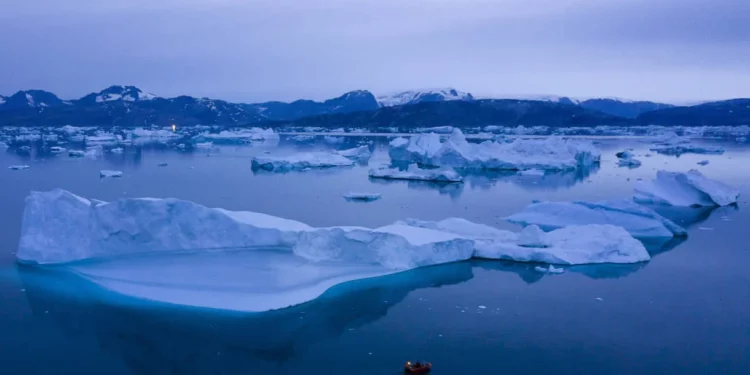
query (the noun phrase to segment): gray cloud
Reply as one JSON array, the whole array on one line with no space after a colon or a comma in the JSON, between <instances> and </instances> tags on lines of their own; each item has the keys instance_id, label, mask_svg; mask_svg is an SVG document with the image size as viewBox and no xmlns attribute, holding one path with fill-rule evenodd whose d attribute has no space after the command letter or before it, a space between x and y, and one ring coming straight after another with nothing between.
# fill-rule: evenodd
<instances>
[{"instance_id":1,"label":"gray cloud","mask_svg":"<svg viewBox=\"0 0 750 375\"><path fill-rule=\"evenodd\" d=\"M7 1L0 16L0 43L0 94L26 88L46 88L65 97L76 97L112 84L133 84L163 96L187 94L239 101L330 97L349 90L365 88L378 93L414 88L450 86L488 96L551 94L578 96L614 96L674 101L750 96L750 2L743 0L411 0L350 1L266 0L180 0L109 0L27 0L23 2Z\"/></svg>"}]
</instances>

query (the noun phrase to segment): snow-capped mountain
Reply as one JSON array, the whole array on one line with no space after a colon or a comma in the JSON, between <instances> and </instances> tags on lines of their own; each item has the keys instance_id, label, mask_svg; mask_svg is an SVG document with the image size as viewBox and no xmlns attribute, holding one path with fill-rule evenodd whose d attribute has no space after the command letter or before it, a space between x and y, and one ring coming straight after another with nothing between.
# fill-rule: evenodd
<instances>
[{"instance_id":1,"label":"snow-capped mountain","mask_svg":"<svg viewBox=\"0 0 750 375\"><path fill-rule=\"evenodd\" d=\"M429 102L452 101L456 100L471 101L475 98L469 93L456 90L452 88L446 88L444 89L440 89L417 91L406 91L390 95L378 96L377 101L381 107L386 107L413 104L424 102Z\"/></svg>"},{"instance_id":2,"label":"snow-capped mountain","mask_svg":"<svg viewBox=\"0 0 750 375\"><path fill-rule=\"evenodd\" d=\"M97 93L90 94L78 100L85 103L101 103L117 101L122 101L131 102L152 100L157 98L155 95L144 92L138 88L133 86L120 86L119 85L110 87Z\"/></svg>"},{"instance_id":3,"label":"snow-capped mountain","mask_svg":"<svg viewBox=\"0 0 750 375\"><path fill-rule=\"evenodd\" d=\"M54 94L46 91L38 90L28 90L24 91L19 91L8 97L4 97L2 101L0 101L0 106L2 109L37 108L43 108L57 106L69 103L60 99Z\"/></svg>"},{"instance_id":4,"label":"snow-capped mountain","mask_svg":"<svg viewBox=\"0 0 750 375\"><path fill-rule=\"evenodd\" d=\"M0 95L0 105L4 104L6 102L6 98L5 97Z\"/></svg>"}]
</instances>

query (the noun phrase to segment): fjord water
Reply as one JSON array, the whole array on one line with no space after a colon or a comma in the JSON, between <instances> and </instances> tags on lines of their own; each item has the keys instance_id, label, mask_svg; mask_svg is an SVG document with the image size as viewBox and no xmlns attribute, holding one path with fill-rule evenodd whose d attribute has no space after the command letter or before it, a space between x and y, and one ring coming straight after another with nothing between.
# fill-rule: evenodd
<instances>
[{"instance_id":1,"label":"fjord water","mask_svg":"<svg viewBox=\"0 0 750 375\"><path fill-rule=\"evenodd\" d=\"M603 155L600 169L540 177L498 173L469 175L463 186L367 179L367 166L281 174L250 171L250 155L281 154L323 146L264 145L224 146L212 151L185 152L165 147L127 148L123 154L105 154L101 159L69 159L66 154L22 156L10 151L0 154L0 331L0 374L396 374L404 360L426 359L435 363L435 374L534 374L554 372L564 374L743 374L750 370L750 247L746 235L750 220L745 199L750 195L750 146L724 142L725 155L639 156L644 166L634 169L616 167L615 152L632 147L637 155L646 154L649 144L639 139L599 139ZM24 200L29 191L62 188L85 197L110 201L122 197L174 197L232 210L250 210L302 221L314 226L355 225L375 227L408 217L430 220L458 217L507 229L518 228L501 220L534 200L592 200L630 197L635 180L653 178L657 169L686 171L692 168L741 189L740 205L716 209L666 210L661 213L688 228L689 238L653 250L651 262L633 265L572 266L559 276L535 272L535 264L489 261L471 261L424 268L383 277L340 284L316 300L292 308L258 314L243 314L150 303L114 295L68 272L16 265L13 254L18 244ZM382 193L382 199L369 203L349 202L341 196L351 191ZM386 160L383 138L374 138L376 151L370 165ZM124 171L121 179L99 179L102 168ZM7 165L30 164L29 170L10 171ZM341 149L366 139L349 137ZM699 160L710 160L708 166L697 166Z\"/></svg>"}]
</instances>

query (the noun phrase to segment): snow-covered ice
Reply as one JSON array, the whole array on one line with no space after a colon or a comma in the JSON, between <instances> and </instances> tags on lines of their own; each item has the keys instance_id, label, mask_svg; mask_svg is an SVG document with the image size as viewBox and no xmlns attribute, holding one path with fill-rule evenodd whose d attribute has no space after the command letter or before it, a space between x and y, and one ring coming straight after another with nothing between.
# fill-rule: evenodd
<instances>
[{"instance_id":1,"label":"snow-covered ice","mask_svg":"<svg viewBox=\"0 0 750 375\"><path fill-rule=\"evenodd\" d=\"M321 168L344 167L352 166L355 164L352 160L338 154L323 152L309 152L307 153L298 153L287 156L281 156L273 157L271 156L257 157L252 158L252 168L280 172L308 169L309 168Z\"/></svg>"},{"instance_id":2,"label":"snow-covered ice","mask_svg":"<svg viewBox=\"0 0 750 375\"><path fill-rule=\"evenodd\" d=\"M600 153L590 141L572 140L565 140L555 137L550 137L543 139L517 139L510 143L487 141L477 144L468 142L460 129L455 129L452 134L445 142L441 142L440 136L435 133L416 135L409 139L403 138L394 139L389 146L389 155L392 161L414 163L423 165L481 170L526 170L530 169L551 170L566 170L589 166L600 161Z\"/></svg>"},{"instance_id":3,"label":"snow-covered ice","mask_svg":"<svg viewBox=\"0 0 750 375\"><path fill-rule=\"evenodd\" d=\"M100 173L100 177L103 178L116 178L124 176L122 175L124 174L120 171L110 170L101 170Z\"/></svg>"},{"instance_id":4,"label":"snow-covered ice","mask_svg":"<svg viewBox=\"0 0 750 375\"><path fill-rule=\"evenodd\" d=\"M697 170L691 170L686 173L661 171L657 172L656 179L651 181L638 181L634 187L635 193L634 198L637 202L677 206L724 206L735 203L739 198L739 191L721 182L709 179Z\"/></svg>"},{"instance_id":5,"label":"snow-covered ice","mask_svg":"<svg viewBox=\"0 0 750 375\"><path fill-rule=\"evenodd\" d=\"M510 222L523 225L537 225L545 230L553 230L572 225L607 224L622 227L635 237L642 239L666 239L687 234L685 229L648 208L642 206L630 200L623 199L592 202L577 201L567 202L539 202L530 204L521 211L506 218Z\"/></svg>"},{"instance_id":6,"label":"snow-covered ice","mask_svg":"<svg viewBox=\"0 0 750 375\"><path fill-rule=\"evenodd\" d=\"M348 158L352 158L362 160L369 159L372 155L368 145L364 145L355 148L343 150L336 151L336 153L340 155Z\"/></svg>"},{"instance_id":7,"label":"snow-covered ice","mask_svg":"<svg viewBox=\"0 0 750 375\"><path fill-rule=\"evenodd\" d=\"M396 168L390 168L386 166L383 166L370 169L369 176L373 178L401 180L410 180L427 181L451 183L463 181L463 177L458 174L455 170L449 169L422 169L416 164L410 164L405 172Z\"/></svg>"},{"instance_id":8,"label":"snow-covered ice","mask_svg":"<svg viewBox=\"0 0 750 375\"><path fill-rule=\"evenodd\" d=\"M344 195L344 198L348 200L367 201L373 201L377 200L381 198L381 194L377 193L367 193L351 192L349 193Z\"/></svg>"},{"instance_id":9,"label":"snow-covered ice","mask_svg":"<svg viewBox=\"0 0 750 375\"><path fill-rule=\"evenodd\" d=\"M23 170L28 169L31 167L28 165L14 165L7 167L12 170Z\"/></svg>"}]
</instances>

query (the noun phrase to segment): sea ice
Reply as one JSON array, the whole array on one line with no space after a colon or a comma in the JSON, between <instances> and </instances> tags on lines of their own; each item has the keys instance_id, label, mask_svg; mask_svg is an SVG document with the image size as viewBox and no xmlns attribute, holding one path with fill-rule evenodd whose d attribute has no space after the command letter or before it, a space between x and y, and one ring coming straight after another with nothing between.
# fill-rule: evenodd
<instances>
[{"instance_id":1,"label":"sea ice","mask_svg":"<svg viewBox=\"0 0 750 375\"><path fill-rule=\"evenodd\" d=\"M381 198L381 194L377 193L359 193L351 192L345 195L344 194L344 198L348 200L365 201L373 201L377 200Z\"/></svg>"},{"instance_id":2,"label":"sea ice","mask_svg":"<svg viewBox=\"0 0 750 375\"><path fill-rule=\"evenodd\" d=\"M525 170L530 169L553 170L567 170L599 163L601 153L588 141L565 140L555 137L527 140L517 139L510 143L487 141L477 144L468 142L460 129L455 129L452 135L442 144L439 135L432 133L413 136L409 139L401 138L394 139L389 146L389 155L393 161L415 163L432 166L485 170Z\"/></svg>"},{"instance_id":3,"label":"sea ice","mask_svg":"<svg viewBox=\"0 0 750 375\"><path fill-rule=\"evenodd\" d=\"M420 169L417 164L410 164L405 172L396 168L390 168L386 166L370 169L369 176L372 178L400 180L413 180L424 181L443 182L447 183L454 182L462 182L463 178L455 170L449 169Z\"/></svg>"},{"instance_id":4,"label":"sea ice","mask_svg":"<svg viewBox=\"0 0 750 375\"><path fill-rule=\"evenodd\" d=\"M641 166L641 162L637 159L635 157L634 153L630 150L626 150L616 154L618 161L618 165L631 168L635 168Z\"/></svg>"},{"instance_id":5,"label":"sea ice","mask_svg":"<svg viewBox=\"0 0 750 375\"><path fill-rule=\"evenodd\" d=\"M283 156L273 157L269 156L263 157L254 157L252 160L252 168L280 172L295 170L301 170L311 168L325 168L354 166L354 161L338 154L322 152L310 152L308 153L299 153L287 156Z\"/></svg>"},{"instance_id":6,"label":"sea ice","mask_svg":"<svg viewBox=\"0 0 750 375\"><path fill-rule=\"evenodd\" d=\"M83 157L86 155L84 151L78 150L70 150L69 152L69 156L72 157Z\"/></svg>"},{"instance_id":7,"label":"sea ice","mask_svg":"<svg viewBox=\"0 0 750 375\"><path fill-rule=\"evenodd\" d=\"M124 149L120 147L118 147L110 150L111 153L116 154L122 154L124 151Z\"/></svg>"},{"instance_id":8,"label":"sea ice","mask_svg":"<svg viewBox=\"0 0 750 375\"><path fill-rule=\"evenodd\" d=\"M28 165L14 165L7 167L12 170L23 170L28 169L31 167Z\"/></svg>"},{"instance_id":9,"label":"sea ice","mask_svg":"<svg viewBox=\"0 0 750 375\"><path fill-rule=\"evenodd\" d=\"M521 170L517 172L518 175L525 176L544 176L545 172L543 170L535 169L530 169L528 170Z\"/></svg>"},{"instance_id":10,"label":"sea ice","mask_svg":"<svg viewBox=\"0 0 750 375\"><path fill-rule=\"evenodd\" d=\"M709 164L709 161L707 160L702 160L697 163L698 165L705 166Z\"/></svg>"},{"instance_id":11,"label":"sea ice","mask_svg":"<svg viewBox=\"0 0 750 375\"><path fill-rule=\"evenodd\" d=\"M255 141L279 141L279 135L272 130L274 129L248 128L246 129L226 130L216 133L205 132L200 134L197 138L204 140L212 141L216 143L243 143Z\"/></svg>"},{"instance_id":12,"label":"sea ice","mask_svg":"<svg viewBox=\"0 0 750 375\"><path fill-rule=\"evenodd\" d=\"M122 175L124 174L120 171L110 170L101 170L100 173L100 177L103 178L116 178L124 176Z\"/></svg>"},{"instance_id":13,"label":"sea ice","mask_svg":"<svg viewBox=\"0 0 750 375\"><path fill-rule=\"evenodd\" d=\"M635 237L641 239L664 239L687 235L686 230L648 208L641 206L630 200L623 199L593 202L576 201L570 202L539 202L530 204L520 212L505 218L510 222L523 225L537 225L547 231L561 228L572 225L607 224L622 227Z\"/></svg>"},{"instance_id":14,"label":"sea ice","mask_svg":"<svg viewBox=\"0 0 750 375\"><path fill-rule=\"evenodd\" d=\"M316 138L312 135L298 135L290 137L290 140L294 140L293 141L302 143L303 142L310 142L314 140Z\"/></svg>"},{"instance_id":15,"label":"sea ice","mask_svg":"<svg viewBox=\"0 0 750 375\"><path fill-rule=\"evenodd\" d=\"M549 267L547 268L539 266L534 267L535 271L542 273L555 274L560 274L564 273L564 269L562 268L555 267L554 265L549 265Z\"/></svg>"},{"instance_id":16,"label":"sea ice","mask_svg":"<svg viewBox=\"0 0 750 375\"><path fill-rule=\"evenodd\" d=\"M344 139L343 137L329 136L324 136L324 142L330 144L338 144L343 143Z\"/></svg>"},{"instance_id":17,"label":"sea ice","mask_svg":"<svg viewBox=\"0 0 750 375\"><path fill-rule=\"evenodd\" d=\"M348 158L352 158L362 160L370 158L372 154L369 149L367 145L362 146L350 149L336 151L336 153L340 155Z\"/></svg>"},{"instance_id":18,"label":"sea ice","mask_svg":"<svg viewBox=\"0 0 750 375\"><path fill-rule=\"evenodd\" d=\"M634 199L639 202L677 206L724 206L735 203L739 198L739 191L721 182L706 178L702 173L696 170L691 170L686 173L661 171L657 172L656 180L637 182L634 188L635 192Z\"/></svg>"},{"instance_id":19,"label":"sea ice","mask_svg":"<svg viewBox=\"0 0 750 375\"><path fill-rule=\"evenodd\" d=\"M53 146L51 147L50 148L50 152L53 153L57 154L58 153L62 153L66 151L66 149L62 147L58 146Z\"/></svg>"}]
</instances>

